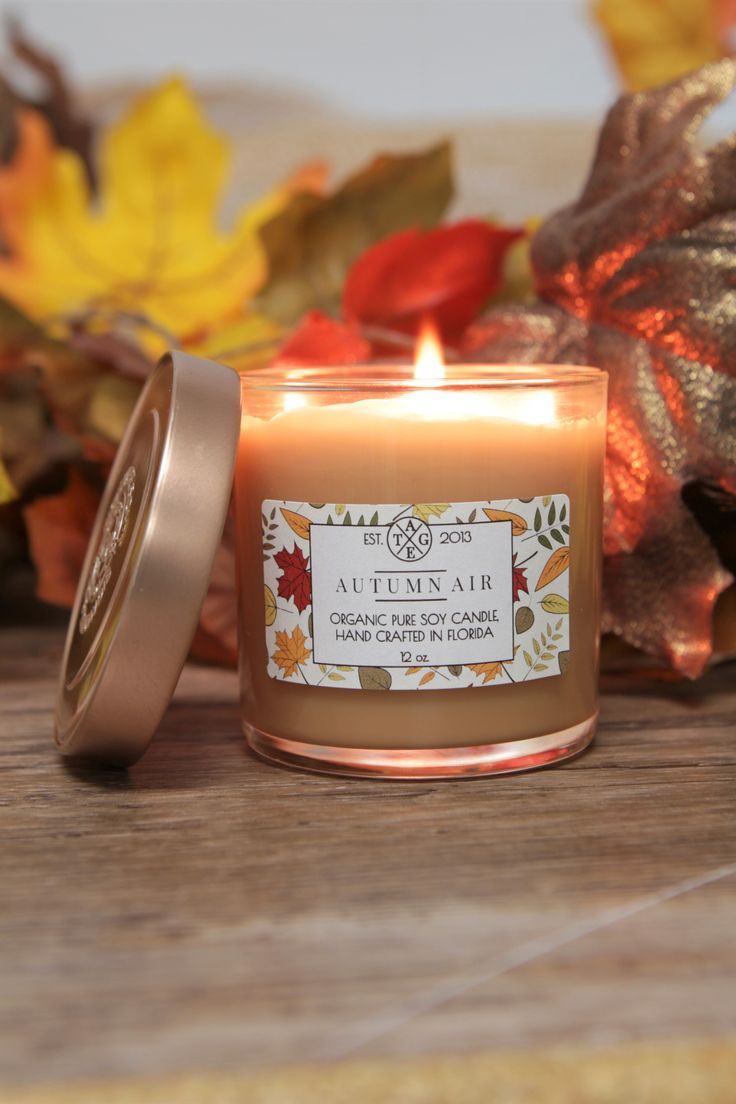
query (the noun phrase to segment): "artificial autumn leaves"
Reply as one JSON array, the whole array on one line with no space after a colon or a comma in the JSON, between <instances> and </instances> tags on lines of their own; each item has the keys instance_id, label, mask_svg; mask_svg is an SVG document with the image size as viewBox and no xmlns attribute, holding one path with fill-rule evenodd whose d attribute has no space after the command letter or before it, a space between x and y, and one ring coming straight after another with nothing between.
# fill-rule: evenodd
<instances>
[{"instance_id":1,"label":"artificial autumn leaves","mask_svg":"<svg viewBox=\"0 0 736 1104\"><path fill-rule=\"evenodd\" d=\"M185 83L175 78L143 96L98 139L98 194L91 195L87 166L75 150L55 146L46 119L26 106L18 112L15 153L0 170L0 292L41 325L40 334L52 333L76 349L63 373L56 371L60 350L43 350L46 377L40 395L48 416L79 441L88 460L110 459L142 382L156 356L171 344L246 368L266 362L281 345L288 360L293 339L307 358L325 359L325 343L340 363L369 359L376 348L362 332L364 326L407 332L421 312L432 311L449 334L478 311L499 286L504 252L519 231L495 228L480 219L434 230L454 191L449 148L445 143L420 154L380 157L325 195L323 167L309 166L251 206L242 207L226 229L218 225L219 208L229 174L229 144L208 125ZM13 497L13 457L8 474L0 467L0 501ZM25 347L25 361L35 362L41 339ZM319 340L305 348L304 328ZM0 316L0 346L8 339ZM398 293L386 295L387 277Z\"/></svg>"},{"instance_id":2,"label":"artificial autumn leaves","mask_svg":"<svg viewBox=\"0 0 736 1104\"><path fill-rule=\"evenodd\" d=\"M102 134L99 146L99 196L93 201L83 162L74 151L54 147L46 121L30 110L19 119L19 144L15 155L0 175L0 226L11 251L0 260L0 291L36 319L43 320L85 310L123 312L145 318L152 326L187 341L236 316L266 278L266 256L258 234L259 227L285 205L290 189L282 187L252 206L241 209L227 232L217 228L217 215L229 173L228 144L207 125L196 102L181 80L173 79L136 102L121 121Z\"/></svg>"}]
</instances>

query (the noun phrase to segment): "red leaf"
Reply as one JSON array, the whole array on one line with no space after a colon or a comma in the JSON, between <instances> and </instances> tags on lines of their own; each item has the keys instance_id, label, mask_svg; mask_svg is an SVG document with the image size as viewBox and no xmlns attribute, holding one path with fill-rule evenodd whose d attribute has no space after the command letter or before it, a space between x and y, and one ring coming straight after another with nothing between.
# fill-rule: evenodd
<instances>
[{"instance_id":1,"label":"red leaf","mask_svg":"<svg viewBox=\"0 0 736 1104\"><path fill-rule=\"evenodd\" d=\"M528 594L528 584L525 571L521 566L516 567L516 555L514 553L512 563L512 574L513 600L514 604L518 600L520 591L522 591Z\"/></svg>"},{"instance_id":2,"label":"red leaf","mask_svg":"<svg viewBox=\"0 0 736 1104\"><path fill-rule=\"evenodd\" d=\"M365 362L371 358L371 347L355 327L328 317L317 311L311 311L304 317L295 331L282 347L275 360L275 364L280 366L299 365L341 365Z\"/></svg>"},{"instance_id":3,"label":"red leaf","mask_svg":"<svg viewBox=\"0 0 736 1104\"><path fill-rule=\"evenodd\" d=\"M477 314L501 283L503 257L510 244L522 235L524 231L493 226L481 220L468 220L425 233L411 229L395 235L368 249L353 265L347 277L343 301L344 314L349 321L388 327L411 333L416 332L423 316L431 315L446 337L457 336Z\"/></svg>"},{"instance_id":4,"label":"red leaf","mask_svg":"<svg viewBox=\"0 0 736 1104\"><path fill-rule=\"evenodd\" d=\"M297 609L301 612L311 604L311 574L308 567L308 561L303 555L300 549L295 545L293 551L289 552L285 547L279 552L274 555L274 560L283 571L278 581L278 595L287 599L293 597Z\"/></svg>"}]
</instances>

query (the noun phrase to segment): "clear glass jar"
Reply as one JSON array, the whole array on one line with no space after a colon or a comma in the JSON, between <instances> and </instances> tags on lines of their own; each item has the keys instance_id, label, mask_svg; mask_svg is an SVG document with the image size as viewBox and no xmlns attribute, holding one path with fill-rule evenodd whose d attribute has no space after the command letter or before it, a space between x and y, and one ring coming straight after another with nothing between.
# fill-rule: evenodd
<instances>
[{"instance_id":1,"label":"clear glass jar","mask_svg":"<svg viewBox=\"0 0 736 1104\"><path fill-rule=\"evenodd\" d=\"M319 368L257 371L242 377L242 427L235 486L237 525L243 726L250 748L273 761L330 772L393 777L479 775L547 765L580 752L593 738L597 714L603 472L607 376L598 369L562 366L470 366L449 366L443 380L415 380L407 367Z\"/></svg>"}]
</instances>

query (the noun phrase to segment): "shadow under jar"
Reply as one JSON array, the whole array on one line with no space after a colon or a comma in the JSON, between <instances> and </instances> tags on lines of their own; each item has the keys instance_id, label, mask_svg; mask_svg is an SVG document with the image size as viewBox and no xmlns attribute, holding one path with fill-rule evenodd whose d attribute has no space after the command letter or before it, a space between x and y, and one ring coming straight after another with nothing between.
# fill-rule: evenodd
<instances>
[{"instance_id":1,"label":"shadow under jar","mask_svg":"<svg viewBox=\"0 0 736 1104\"><path fill-rule=\"evenodd\" d=\"M470 366L448 366L443 380L415 380L404 367L282 369L250 373L242 378L242 424L235 483L243 725L250 747L260 755L289 765L347 774L410 777L492 774L546 765L579 753L593 738L597 716L603 471L607 376L594 368L559 366Z\"/></svg>"}]
</instances>

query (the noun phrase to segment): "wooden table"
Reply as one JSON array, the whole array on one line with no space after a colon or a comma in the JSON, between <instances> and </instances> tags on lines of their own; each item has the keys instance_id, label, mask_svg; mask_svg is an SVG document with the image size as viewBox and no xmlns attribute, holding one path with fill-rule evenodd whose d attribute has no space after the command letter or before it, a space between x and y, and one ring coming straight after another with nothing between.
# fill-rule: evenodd
<instances>
[{"instance_id":1,"label":"wooden table","mask_svg":"<svg viewBox=\"0 0 736 1104\"><path fill-rule=\"evenodd\" d=\"M152 1074L377 1056L455 1053L481 1049L699 1036L716 1039L736 1030L736 691L733 664L713 671L696 685L647 684L630 678L607 679L598 742L589 754L558 769L490 780L415 783L339 780L277 770L249 757L239 734L234 674L188 667L151 751L128 773L68 767L52 747L50 713L62 638L60 626L15 627L0 630L1 901L0 1079L18 1082Z\"/></svg>"}]
</instances>

